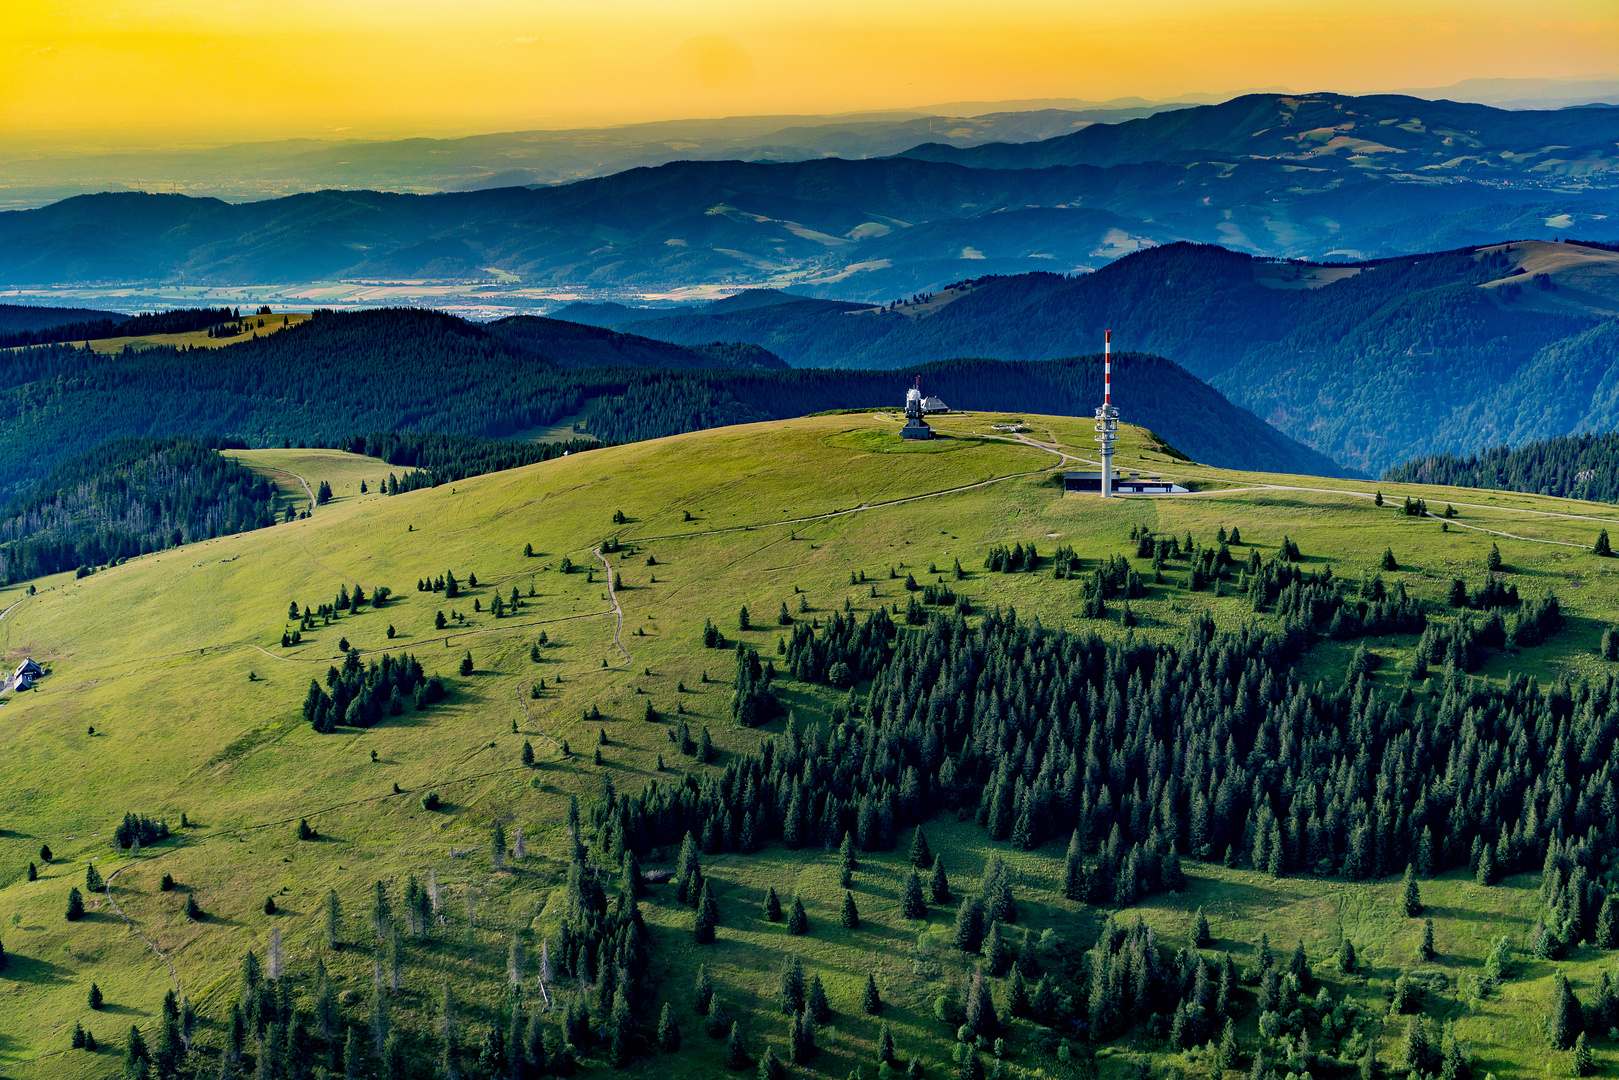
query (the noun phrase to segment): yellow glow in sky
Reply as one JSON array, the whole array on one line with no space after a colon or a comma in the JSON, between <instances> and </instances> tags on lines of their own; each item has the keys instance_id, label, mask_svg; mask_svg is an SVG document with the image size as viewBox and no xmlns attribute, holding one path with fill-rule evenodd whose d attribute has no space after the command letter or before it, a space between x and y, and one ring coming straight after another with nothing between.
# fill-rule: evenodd
<instances>
[{"instance_id":1,"label":"yellow glow in sky","mask_svg":"<svg viewBox=\"0 0 1619 1080\"><path fill-rule=\"evenodd\" d=\"M0 139L155 143L349 135L454 134L706 116L854 111L968 100L1147 97L1265 87L1355 92L1448 84L1465 78L1584 76L1619 69L1619 2L1600 0L905 0L543 0L0 0Z\"/></svg>"}]
</instances>

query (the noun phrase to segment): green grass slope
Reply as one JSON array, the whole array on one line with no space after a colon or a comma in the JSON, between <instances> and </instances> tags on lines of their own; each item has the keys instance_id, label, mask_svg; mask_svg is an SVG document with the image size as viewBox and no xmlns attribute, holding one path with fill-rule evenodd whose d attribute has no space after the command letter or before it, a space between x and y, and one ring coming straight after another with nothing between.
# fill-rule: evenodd
<instances>
[{"instance_id":1,"label":"green grass slope","mask_svg":"<svg viewBox=\"0 0 1619 1080\"><path fill-rule=\"evenodd\" d=\"M358 493L359 480L386 476L384 463L314 450L238 454L256 468L332 483L337 497L304 520L134 559L82 579L55 577L0 593L0 640L9 663L30 654L50 669L37 689L0 698L0 935L10 962L0 974L0 1068L11 1077L111 1077L119 1057L66 1050L75 1022L117 1046L132 1023L150 1030L164 992L177 984L203 1017L197 1040L218 1047L241 955L280 928L296 993L306 1002L317 955L356 998L344 1019L364 1027L374 944L365 922L367 889L433 875L444 893L447 926L409 947L396 1023L430 1028L441 983L454 986L473 1047L503 998L507 936L554 934L564 897L566 796L592 799L607 775L621 792L714 769L681 757L645 708L710 729L723 763L782 730L736 728L729 719L731 657L699 646L704 620L774 656L780 604L812 618L907 600L900 578L961 561L975 606L1015 605L1022 616L1110 635L1174 635L1203 612L1231 627L1253 617L1243 597L1185 590L1183 568L1134 606L1140 628L1078 619L1079 582L980 569L992 544L1072 545L1087 560L1128 553L1132 526L1210 539L1224 525L1267 555L1289 536L1312 566L1357 579L1392 548L1402 568L1383 577L1439 604L1453 575L1479 583L1493 542L1522 591L1556 590L1571 625L1546 645L1490 660L1480 678L1599 672L1598 638L1619 597L1619 565L1589 553L1599 530L1619 523L1588 504L1524 495L1385 484L1385 499L1417 495L1460 512L1449 528L1373 506L1374 484L1222 471L1173 459L1140 429L1128 429L1118 466L1165 473L1195 489L1178 498L1064 498L1056 477L1092 457L1088 421L1024 416L1034 446L990 432L991 415L942 418L935 443L900 444L892 414L851 414L721 429L591 452L394 497ZM769 847L759 855L704 857L726 915L715 947L692 946L689 910L658 888L645 903L661 997L679 1003L686 1050L634 1060L632 1075L714 1076L724 1052L685 1007L696 963L706 962L754 1051L783 1048L787 1020L774 1010L775 976L788 953L824 978L836 1016L812 1072L836 1077L871 1065L878 1024L856 1005L866 971L875 971L902 1056L918 1051L942 1077L953 1033L930 1015L937 988L966 971L942 908L915 922L897 908L903 853L864 856L854 887L864 926L837 930L836 855ZM1371 1009L1388 990L1421 925L1396 914L1397 881L1275 880L1189 861L1187 889L1137 906L1167 945L1183 943L1192 910L1207 907L1217 936L1240 954L1264 930L1281 948L1301 936L1319 967L1351 932L1370 968L1331 987ZM409 651L452 688L446 702L333 735L315 734L300 712L308 685L339 659L342 638L364 653ZM1015 876L1026 926L1087 946L1102 913L1061 898L1062 845L1022 853L989 842L975 824L938 818L928 828L962 894L997 847ZM1481 965L1491 932L1524 940L1537 903L1531 878L1487 888L1452 879L1424 883L1439 937L1435 970L1453 976ZM1533 961L1476 1016L1451 1000L1442 1005L1485 1069L1505 1078L1563 1066L1532 1027L1555 965ZM318 605L355 586L391 588L393 601L306 632L296 647L281 648L289 602ZM114 853L109 836L126 811L167 819L177 835L133 857ZM757 915L764 889L803 894L815 932L795 938ZM1373 682L1391 697L1409 684L1411 638L1365 641L1384 661ZM784 680L780 694L801 722L823 720L841 695ZM84 921L64 921L65 896L93 864L113 881L111 900L92 894ZM522 830L529 856L496 871L487 841L494 820ZM325 948L321 915L328 888L345 901L341 953ZM1608 958L1582 949L1558 966L1584 993ZM1338 681L1349 647L1328 643L1303 662L1323 679ZM455 600L413 586L447 571L478 584ZM1020 1021L1019 1066L1066 1076L1051 1056L1033 1054ZM1127 1040L1100 1061L1110 1076L1130 1060ZM32 883L24 873L45 843L55 855ZM592 548L614 535L635 550L597 557ZM489 608L518 591L516 615L496 620ZM84 1004L92 980L107 996L100 1013ZM1385 1037L1384 1060L1397 1057L1397 1025ZM536 749L535 769L518 760L525 740ZM295 839L305 817L321 838ZM188 895L208 917L186 919ZM745 604L755 629L736 629ZM642 862L668 867L668 849Z\"/></svg>"}]
</instances>

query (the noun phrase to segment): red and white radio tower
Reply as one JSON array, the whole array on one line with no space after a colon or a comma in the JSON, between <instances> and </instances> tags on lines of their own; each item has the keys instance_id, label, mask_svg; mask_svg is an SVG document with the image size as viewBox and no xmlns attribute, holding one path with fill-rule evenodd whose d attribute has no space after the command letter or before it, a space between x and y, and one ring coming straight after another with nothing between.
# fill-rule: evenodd
<instances>
[{"instance_id":1,"label":"red and white radio tower","mask_svg":"<svg viewBox=\"0 0 1619 1080\"><path fill-rule=\"evenodd\" d=\"M1117 435L1119 412L1111 403L1111 329L1105 331L1104 356L1104 403L1095 412L1095 437L1101 448L1102 465L1101 486L1101 497L1112 497L1112 481L1113 477L1112 458Z\"/></svg>"}]
</instances>

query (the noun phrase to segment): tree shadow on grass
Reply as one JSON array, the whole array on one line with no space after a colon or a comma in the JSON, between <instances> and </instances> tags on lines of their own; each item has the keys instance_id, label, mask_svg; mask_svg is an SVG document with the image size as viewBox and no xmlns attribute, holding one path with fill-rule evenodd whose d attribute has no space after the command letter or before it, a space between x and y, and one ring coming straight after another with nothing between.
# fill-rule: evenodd
<instances>
[{"instance_id":1,"label":"tree shadow on grass","mask_svg":"<svg viewBox=\"0 0 1619 1080\"><path fill-rule=\"evenodd\" d=\"M205 909L199 918L192 920L200 924L218 926L230 928L238 928L246 924L241 921L226 915L222 915Z\"/></svg>"},{"instance_id":2,"label":"tree shadow on grass","mask_svg":"<svg viewBox=\"0 0 1619 1080\"><path fill-rule=\"evenodd\" d=\"M31 956L24 953L8 952L3 977L9 982L44 986L65 984L75 981L75 974L71 969L42 958Z\"/></svg>"},{"instance_id":3,"label":"tree shadow on grass","mask_svg":"<svg viewBox=\"0 0 1619 1080\"><path fill-rule=\"evenodd\" d=\"M1422 917L1451 921L1482 923L1526 929L1532 925L1531 920L1524 916L1503 912L1487 913L1471 909L1438 905L1425 905L1422 913Z\"/></svg>"},{"instance_id":4,"label":"tree shadow on grass","mask_svg":"<svg viewBox=\"0 0 1619 1080\"><path fill-rule=\"evenodd\" d=\"M898 886L891 886L886 882L863 879L863 874L857 870L850 890L858 897L863 896L869 896L876 900L898 901L900 897L900 890ZM924 881L924 892L927 887Z\"/></svg>"},{"instance_id":5,"label":"tree shadow on grass","mask_svg":"<svg viewBox=\"0 0 1619 1080\"><path fill-rule=\"evenodd\" d=\"M657 770L627 763L621 761L616 762L611 759L604 759L604 767L612 769L617 772L631 774L649 779L655 778L660 775ZM669 771L666 765L665 772Z\"/></svg>"}]
</instances>

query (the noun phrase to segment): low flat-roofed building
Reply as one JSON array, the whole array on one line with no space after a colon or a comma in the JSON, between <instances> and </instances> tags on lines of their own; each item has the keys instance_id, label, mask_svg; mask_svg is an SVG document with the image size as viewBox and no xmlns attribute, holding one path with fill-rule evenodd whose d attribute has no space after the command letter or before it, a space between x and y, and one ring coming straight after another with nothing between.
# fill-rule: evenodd
<instances>
[{"instance_id":1,"label":"low flat-roofed building","mask_svg":"<svg viewBox=\"0 0 1619 1080\"><path fill-rule=\"evenodd\" d=\"M1115 472L1112 481L1112 491L1116 494L1172 494L1187 493L1188 489L1158 476L1144 476L1133 472L1125 476ZM1067 471L1064 475L1065 494L1078 493L1101 493L1103 473L1099 471Z\"/></svg>"}]
</instances>

